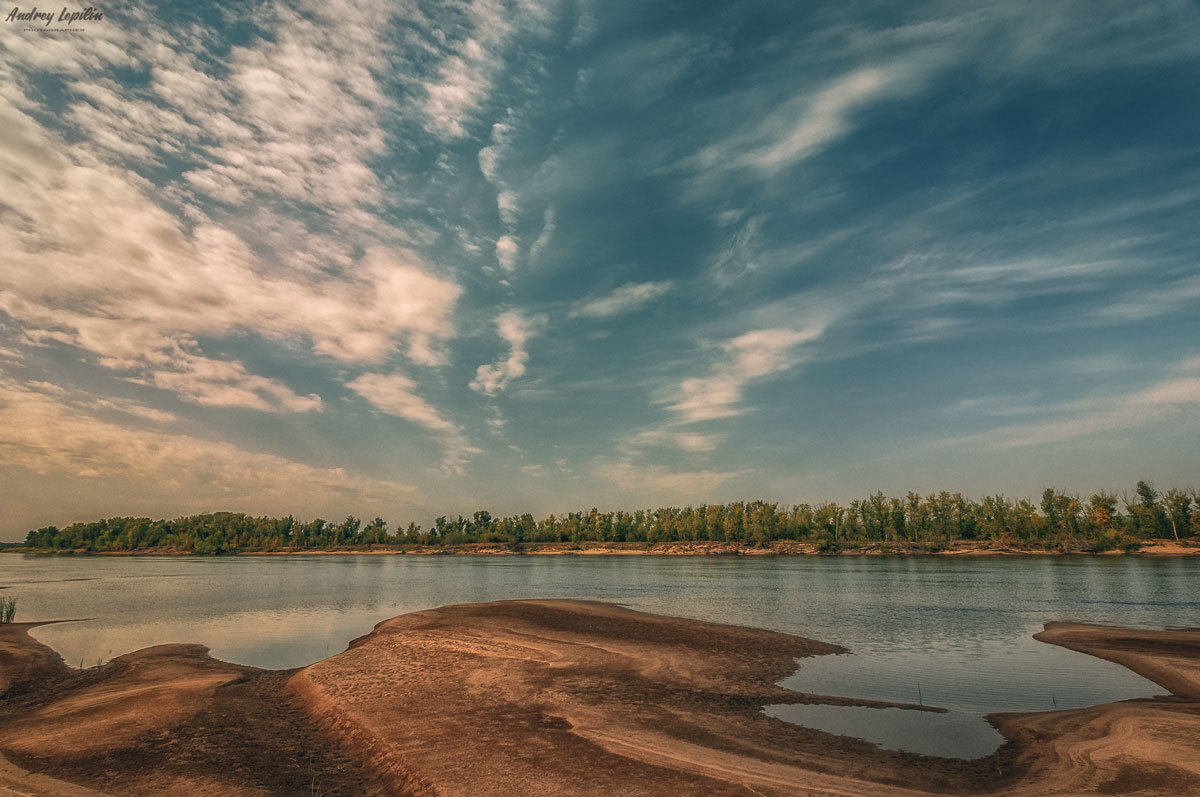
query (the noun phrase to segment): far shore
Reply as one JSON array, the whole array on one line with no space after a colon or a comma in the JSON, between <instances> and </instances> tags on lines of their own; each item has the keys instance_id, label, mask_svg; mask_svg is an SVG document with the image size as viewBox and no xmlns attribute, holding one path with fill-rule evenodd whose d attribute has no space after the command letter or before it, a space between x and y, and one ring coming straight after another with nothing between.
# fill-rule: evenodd
<instances>
[{"instance_id":1,"label":"far shore","mask_svg":"<svg viewBox=\"0 0 1200 797\"><path fill-rule=\"evenodd\" d=\"M763 706L783 702L885 705L792 692L777 685L804 657L846 652L836 645L775 632L648 614L597 601L519 600L450 606L408 614L382 622L342 653L298 670L272 671L217 661L200 645L166 644L123 655L100 667L76 670L27 633L38 623L0 624L0 794L89 797L108 794L229 794L499 795L554 794L854 795L1004 794L1017 796L1139 793L1200 794L1200 631L1132 629L1052 622L1036 638L1122 664L1170 690L1172 697L1137 699L1072 710L988 716L1008 742L989 756L971 761L914 755L784 722L764 713Z\"/></svg>"},{"instance_id":2,"label":"far shore","mask_svg":"<svg viewBox=\"0 0 1200 797\"><path fill-rule=\"evenodd\" d=\"M223 556L293 556L374 555L453 556L751 556L937 556L942 557L1113 556L1178 557L1200 556L1200 541L1151 540L1135 548L1098 551L1058 547L1038 548L992 542L956 541L944 546L934 543L910 542L851 542L831 547L808 542L779 540L761 545L723 541L621 542L594 542L471 543L455 545L381 545L322 548L282 548L270 550L248 550L219 554ZM106 556L182 556L205 555L178 548L155 548L126 551L44 550L17 546L0 549L0 553Z\"/></svg>"}]
</instances>

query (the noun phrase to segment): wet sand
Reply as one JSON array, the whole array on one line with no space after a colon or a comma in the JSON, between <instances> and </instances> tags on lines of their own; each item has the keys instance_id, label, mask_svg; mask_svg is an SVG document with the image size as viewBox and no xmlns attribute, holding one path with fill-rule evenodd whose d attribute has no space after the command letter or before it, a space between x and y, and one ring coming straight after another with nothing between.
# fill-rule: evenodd
<instances>
[{"instance_id":1,"label":"wet sand","mask_svg":"<svg viewBox=\"0 0 1200 797\"><path fill-rule=\"evenodd\" d=\"M1176 697L1129 701L1073 711L993 717L1010 742L990 757L969 762L896 752L769 718L760 709L767 704L815 700L774 685L794 670L794 659L840 651L836 646L774 632L649 615L604 603L577 601L508 601L445 607L386 620L344 652L304 669L274 672L218 662L196 645L159 646L120 657L102 667L77 672L27 634L29 624L0 625L0 755L0 794L255 794L923 794L934 793L1073 794L1200 794L1200 631L1146 631L1051 623L1037 638L1121 663L1168 688Z\"/></svg>"}]
</instances>

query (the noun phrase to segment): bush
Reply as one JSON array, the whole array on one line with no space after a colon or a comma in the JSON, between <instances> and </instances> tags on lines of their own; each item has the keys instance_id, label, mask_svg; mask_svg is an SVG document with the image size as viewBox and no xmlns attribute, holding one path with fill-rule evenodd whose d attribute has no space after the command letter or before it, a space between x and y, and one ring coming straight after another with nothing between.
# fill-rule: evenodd
<instances>
[{"instance_id":1,"label":"bush","mask_svg":"<svg viewBox=\"0 0 1200 797\"><path fill-rule=\"evenodd\" d=\"M0 623L11 623L15 615L16 603L16 599L11 597L0 599Z\"/></svg>"},{"instance_id":2,"label":"bush","mask_svg":"<svg viewBox=\"0 0 1200 797\"><path fill-rule=\"evenodd\" d=\"M819 539L816 545L817 551L822 554L835 554L839 553L842 547L838 541L831 537L826 536Z\"/></svg>"}]
</instances>

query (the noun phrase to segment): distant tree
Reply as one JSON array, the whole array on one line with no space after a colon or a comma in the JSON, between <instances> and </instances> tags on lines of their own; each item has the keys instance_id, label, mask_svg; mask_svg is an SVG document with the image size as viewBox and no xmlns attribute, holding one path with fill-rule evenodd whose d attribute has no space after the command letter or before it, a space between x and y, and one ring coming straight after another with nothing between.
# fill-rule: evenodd
<instances>
[{"instance_id":1,"label":"distant tree","mask_svg":"<svg viewBox=\"0 0 1200 797\"><path fill-rule=\"evenodd\" d=\"M1189 535L1191 527L1192 497L1182 490L1173 488L1166 493L1164 498L1165 508L1174 538L1179 541L1181 529L1185 535Z\"/></svg>"},{"instance_id":2,"label":"distant tree","mask_svg":"<svg viewBox=\"0 0 1200 797\"><path fill-rule=\"evenodd\" d=\"M1107 532L1119 522L1118 501L1116 496L1101 491L1091 496L1088 505L1088 519L1100 532Z\"/></svg>"},{"instance_id":3,"label":"distant tree","mask_svg":"<svg viewBox=\"0 0 1200 797\"><path fill-rule=\"evenodd\" d=\"M387 542L387 524L381 517L375 517L363 527L361 538L364 544L379 544Z\"/></svg>"},{"instance_id":4,"label":"distant tree","mask_svg":"<svg viewBox=\"0 0 1200 797\"><path fill-rule=\"evenodd\" d=\"M1159 501L1159 494L1151 484L1143 480L1138 482L1135 489L1136 499L1131 503L1127 502L1127 507L1134 530L1143 537L1156 538L1164 537L1169 526L1166 511Z\"/></svg>"}]
</instances>

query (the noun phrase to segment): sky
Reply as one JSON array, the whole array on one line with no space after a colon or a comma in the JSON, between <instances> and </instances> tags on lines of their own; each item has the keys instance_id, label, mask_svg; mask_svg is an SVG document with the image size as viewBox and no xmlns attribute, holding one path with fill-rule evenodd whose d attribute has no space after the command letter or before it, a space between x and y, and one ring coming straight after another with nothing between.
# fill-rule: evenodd
<instances>
[{"instance_id":1,"label":"sky","mask_svg":"<svg viewBox=\"0 0 1200 797\"><path fill-rule=\"evenodd\" d=\"M217 510L332 518L379 515L394 526L486 508L495 514L648 507L758 498L790 504L914 490L1037 496L1046 485L1069 491L1126 490L1143 477L1164 488L1200 483L1200 6L1191 0L656 3L579 0L103 3L102 19L50 24L0 19L0 539L18 539L30 528L114 515L172 516Z\"/></svg>"}]
</instances>

